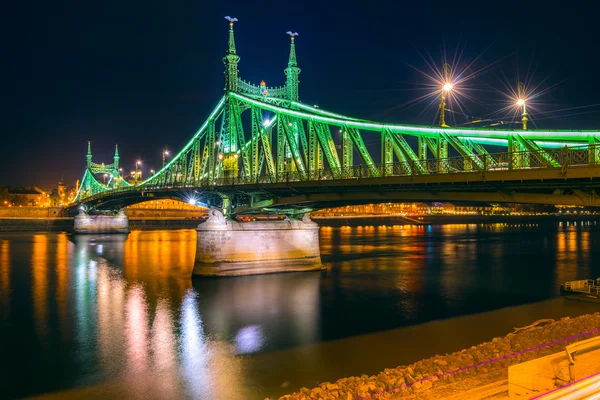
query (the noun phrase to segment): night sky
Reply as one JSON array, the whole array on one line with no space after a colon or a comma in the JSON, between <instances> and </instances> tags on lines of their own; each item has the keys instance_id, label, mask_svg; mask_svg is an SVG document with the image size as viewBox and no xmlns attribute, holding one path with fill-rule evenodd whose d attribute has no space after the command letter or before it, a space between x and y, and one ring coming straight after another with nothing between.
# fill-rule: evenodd
<instances>
[{"instance_id":1,"label":"night sky","mask_svg":"<svg viewBox=\"0 0 600 400\"><path fill-rule=\"evenodd\" d=\"M37 185L45 189L53 188L62 175L71 186L83 174L87 140L91 140L94 161L111 163L115 143L119 144L122 167L132 168L135 158L142 158L145 170L161 167L161 149L179 150L203 122L221 96L224 84L222 56L226 53L228 27L224 15L237 16L236 39L241 77L257 83L263 78L271 87L284 84L289 48L288 30L298 31L297 52L300 69L300 100L332 111L363 118L407 123L432 124L436 111L434 107L425 112L424 104L405 110L402 104L424 93L417 85L427 81L405 63L429 73L428 67L419 54L428 55L441 67L444 42L451 59L457 45L463 50L457 70L477 58L470 71L485 70L469 83L476 101L463 100L470 115L485 116L501 106L501 97L492 88L503 89L503 83L516 85L517 73L550 91L539 99L545 111L599 103L597 16L592 7L567 8L578 2L562 3L561 8L543 8L527 2L489 2L497 5L468 5L447 1L325 1L313 2L291 1L102 1L98 2L66 1L6 1L0 7L2 152L0 159L0 185ZM600 112L558 118L552 113L533 115L539 127L550 128L600 129ZM599 110L591 107L573 113ZM454 123L467 121L460 115Z\"/></svg>"}]
</instances>

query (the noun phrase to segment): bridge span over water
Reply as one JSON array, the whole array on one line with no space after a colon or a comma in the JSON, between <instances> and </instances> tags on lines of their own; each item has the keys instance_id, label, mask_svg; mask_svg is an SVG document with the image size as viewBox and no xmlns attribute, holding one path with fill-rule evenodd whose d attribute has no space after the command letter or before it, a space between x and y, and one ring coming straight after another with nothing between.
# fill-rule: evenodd
<instances>
[{"instance_id":1,"label":"bridge span over water","mask_svg":"<svg viewBox=\"0 0 600 400\"><path fill-rule=\"evenodd\" d=\"M247 82L239 77L238 65L240 58L236 50L233 25L231 21L225 63L225 90L223 96L185 147L155 174L132 186L119 174L119 154L110 165L93 163L89 146L86 168L72 211L118 210L130 204L159 198L175 198L206 206L212 210L215 220L224 223L221 215L254 212L267 212L302 215L312 210L328 206L395 201L477 201L600 206L600 131L451 128L442 123L440 127L382 123L342 115L299 102L299 69L295 48L295 36L291 37L289 58L284 86L270 88L264 81L257 84ZM107 173L111 178L103 184L95 177Z\"/></svg>"}]
</instances>

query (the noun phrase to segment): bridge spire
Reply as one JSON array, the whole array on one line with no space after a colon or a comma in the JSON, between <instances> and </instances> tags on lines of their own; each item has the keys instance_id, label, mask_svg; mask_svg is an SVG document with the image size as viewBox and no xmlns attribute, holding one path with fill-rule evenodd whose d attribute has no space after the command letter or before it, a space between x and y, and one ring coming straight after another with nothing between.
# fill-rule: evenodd
<instances>
[{"instance_id":1,"label":"bridge spire","mask_svg":"<svg viewBox=\"0 0 600 400\"><path fill-rule=\"evenodd\" d=\"M119 158L120 160L118 149L118 144L115 145L114 164L114 168L118 175L119 165Z\"/></svg>"},{"instance_id":2,"label":"bridge spire","mask_svg":"<svg viewBox=\"0 0 600 400\"><path fill-rule=\"evenodd\" d=\"M86 165L88 169L91 168L92 159L91 146L91 141L88 141L88 146L86 158Z\"/></svg>"},{"instance_id":3,"label":"bridge spire","mask_svg":"<svg viewBox=\"0 0 600 400\"><path fill-rule=\"evenodd\" d=\"M299 101L298 85L299 83L299 75L301 71L297 64L296 54L295 47L295 37L299 34L296 32L288 31L287 34L291 36L290 49L290 53L289 57L288 66L285 70L286 77L286 81L287 95L289 100L295 101Z\"/></svg>"},{"instance_id":4,"label":"bridge spire","mask_svg":"<svg viewBox=\"0 0 600 400\"><path fill-rule=\"evenodd\" d=\"M236 51L234 35L234 31L233 27L234 23L238 21L237 19L228 16L224 17L229 21L229 27L230 25L229 34L228 48L227 55L222 59L226 67L225 72L225 90L235 92L238 88L238 65L240 58L237 54Z\"/></svg>"}]
</instances>

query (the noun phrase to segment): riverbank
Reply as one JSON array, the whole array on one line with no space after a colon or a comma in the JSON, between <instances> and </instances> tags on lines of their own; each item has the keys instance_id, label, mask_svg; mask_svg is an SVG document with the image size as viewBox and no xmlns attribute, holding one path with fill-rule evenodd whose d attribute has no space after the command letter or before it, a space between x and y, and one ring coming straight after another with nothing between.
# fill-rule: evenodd
<instances>
[{"instance_id":1,"label":"riverbank","mask_svg":"<svg viewBox=\"0 0 600 400\"><path fill-rule=\"evenodd\" d=\"M519 224L553 222L580 221L590 221L595 222L600 221L600 215L567 215L549 214L547 215L436 215L414 216L407 217L399 215L347 216L319 217L315 216L311 218L321 226L339 227L342 226L360 226L369 225L378 226L409 225L432 225L455 224L479 224L502 223L510 223Z\"/></svg>"},{"instance_id":2,"label":"riverbank","mask_svg":"<svg viewBox=\"0 0 600 400\"><path fill-rule=\"evenodd\" d=\"M0 232L37 232L41 231L56 232L71 232L73 229L74 222L72 217L45 218L0 218ZM195 219L173 218L163 217L165 218L129 218L129 230L175 229L189 229L196 228L204 219Z\"/></svg>"},{"instance_id":3,"label":"riverbank","mask_svg":"<svg viewBox=\"0 0 600 400\"><path fill-rule=\"evenodd\" d=\"M574 318L564 317L557 321L548 320L539 324L517 329L513 332L469 348L442 356L438 355L407 365L385 369L377 375L363 375L339 379L335 383L325 382L311 389L303 388L297 392L279 397L279 400L342 399L348 400L377 398L379 400L404 398L439 399L458 394L463 390L507 379L509 366L561 351L568 344L600 335L600 313L596 312Z\"/></svg>"}]
</instances>

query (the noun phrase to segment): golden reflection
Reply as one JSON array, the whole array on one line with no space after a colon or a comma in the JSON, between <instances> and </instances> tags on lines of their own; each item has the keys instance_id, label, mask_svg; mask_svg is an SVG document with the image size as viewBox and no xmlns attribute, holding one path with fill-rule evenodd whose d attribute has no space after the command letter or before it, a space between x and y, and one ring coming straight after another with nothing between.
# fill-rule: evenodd
<instances>
[{"instance_id":1,"label":"golden reflection","mask_svg":"<svg viewBox=\"0 0 600 400\"><path fill-rule=\"evenodd\" d=\"M68 328L68 292L69 270L69 260L71 256L71 252L69 250L69 241L66 233L61 233L57 235L56 254L56 295L57 309L60 321L60 326L63 336L67 334Z\"/></svg>"},{"instance_id":2,"label":"golden reflection","mask_svg":"<svg viewBox=\"0 0 600 400\"><path fill-rule=\"evenodd\" d=\"M125 278L129 281L143 282L149 299L153 302L163 293L168 293L170 298L181 298L191 285L190 275L194 265L196 241L196 230L164 231L138 231L129 235L123 247L123 270Z\"/></svg>"},{"instance_id":3,"label":"golden reflection","mask_svg":"<svg viewBox=\"0 0 600 400\"><path fill-rule=\"evenodd\" d=\"M0 290L2 294L0 297L0 318L6 321L10 316L11 283L10 280L10 240L2 240L0 247Z\"/></svg>"},{"instance_id":4,"label":"golden reflection","mask_svg":"<svg viewBox=\"0 0 600 400\"><path fill-rule=\"evenodd\" d=\"M36 330L41 337L47 334L48 314L48 238L46 234L36 234L33 238L33 244L31 260L33 273L33 296L34 310L36 322Z\"/></svg>"},{"instance_id":5,"label":"golden reflection","mask_svg":"<svg viewBox=\"0 0 600 400\"><path fill-rule=\"evenodd\" d=\"M125 311L126 315L125 328L127 363L127 374L134 375L149 372L148 357L149 344L148 317L148 309L145 294L143 289L140 285L136 285L127 291L126 298Z\"/></svg>"}]
</instances>

